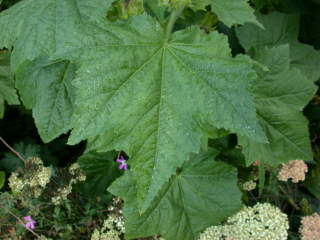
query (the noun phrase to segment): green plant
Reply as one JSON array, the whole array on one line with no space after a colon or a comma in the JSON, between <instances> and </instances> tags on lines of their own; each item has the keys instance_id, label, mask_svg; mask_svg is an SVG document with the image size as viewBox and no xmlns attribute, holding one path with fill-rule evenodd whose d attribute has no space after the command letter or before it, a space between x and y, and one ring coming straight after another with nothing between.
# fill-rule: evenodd
<instances>
[{"instance_id":1,"label":"green plant","mask_svg":"<svg viewBox=\"0 0 320 240\"><path fill-rule=\"evenodd\" d=\"M275 10L283 6L277 1L252 1L253 5L245 0L119 0L23 0L0 13L0 48L7 49L0 54L6 61L0 63L0 107L0 116L3 116L5 100L8 104L19 104L18 94L24 106L32 111L35 124L42 141L47 144L62 135L70 133L67 144L73 145L86 141L85 153L78 161L83 170L90 172L86 187L82 187L82 191L89 195L106 197L106 190L124 199L124 213L127 238L140 238L159 234L168 239L197 239L202 231L213 224L218 224L240 210L243 201L255 198L248 193L242 193L237 185L239 177L244 181L259 180L259 195L270 191L277 167L292 160L300 159L313 164L313 156L309 135L308 122L302 111L318 90L315 83L320 78L320 54L311 46L299 41L299 15L281 13ZM130 169L114 181L121 174L114 160L124 156ZM250 170L255 162L257 166L254 175Z\"/></svg>"}]
</instances>

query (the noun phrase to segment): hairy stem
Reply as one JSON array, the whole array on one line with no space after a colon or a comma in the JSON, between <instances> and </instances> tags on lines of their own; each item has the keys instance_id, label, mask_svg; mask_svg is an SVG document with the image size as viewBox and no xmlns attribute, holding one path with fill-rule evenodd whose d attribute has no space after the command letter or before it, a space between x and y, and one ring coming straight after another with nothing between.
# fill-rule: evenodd
<instances>
[{"instance_id":1,"label":"hairy stem","mask_svg":"<svg viewBox=\"0 0 320 240\"><path fill-rule=\"evenodd\" d=\"M170 38L171 34L173 30L174 25L177 19L178 19L182 12L184 8L182 6L182 8L175 10L173 10L170 16L166 29L166 41L167 43Z\"/></svg>"}]
</instances>

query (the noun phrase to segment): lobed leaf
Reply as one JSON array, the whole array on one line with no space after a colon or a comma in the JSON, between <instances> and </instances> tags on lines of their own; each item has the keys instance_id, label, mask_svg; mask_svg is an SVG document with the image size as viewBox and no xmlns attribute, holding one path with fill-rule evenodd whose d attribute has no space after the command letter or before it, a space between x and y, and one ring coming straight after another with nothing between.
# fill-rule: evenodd
<instances>
[{"instance_id":1,"label":"lobed leaf","mask_svg":"<svg viewBox=\"0 0 320 240\"><path fill-rule=\"evenodd\" d=\"M308 121L303 115L302 111L304 106L311 100L316 91L316 86L305 77L300 70L290 63L289 52L289 45L285 44L269 48L268 47L256 49L255 47L251 52L253 59L268 67L269 71L261 71L257 80L252 86L251 90L253 95L259 121L267 136L269 143L259 143L251 140L245 137L239 137L239 143L244 146L243 150L246 157L247 165L249 165L257 160L274 166L296 159L301 159L311 161L313 157L309 137Z\"/></svg>"},{"instance_id":2,"label":"lobed leaf","mask_svg":"<svg viewBox=\"0 0 320 240\"><path fill-rule=\"evenodd\" d=\"M72 123L73 130L68 143L73 144L85 139L90 139L92 148L101 151L116 149L125 151L130 157L129 163L134 177L137 181L139 207L142 212L147 209L162 187L189 156L190 152L198 153L204 138L214 134L216 128L223 128L262 142L266 139L257 122L254 107L247 89L251 80L255 79L256 75L251 65L252 61L243 56L232 58L226 37L217 33L208 35L194 28L174 33L171 39L166 39L163 28L151 18L147 16L132 17L126 22L106 23L104 27L92 28L92 39L79 48L58 57L68 58L79 66L74 84L76 88L76 105Z\"/></svg>"},{"instance_id":3,"label":"lobed leaf","mask_svg":"<svg viewBox=\"0 0 320 240\"><path fill-rule=\"evenodd\" d=\"M197 240L199 233L212 224L217 224L236 212L241 206L241 193L237 186L237 174L234 168L224 163L214 161L214 157L219 153L215 150L211 149L209 151L192 157L190 161L186 161L182 167L170 180L162 189L160 195L152 204L151 209L140 216L137 206L137 191L134 178L131 172L127 173L113 184L109 189L112 193L120 196L125 201L124 212L126 233L126 237L129 239L151 236L157 234L161 234L165 239L170 240L180 239L189 240Z\"/></svg>"}]
</instances>

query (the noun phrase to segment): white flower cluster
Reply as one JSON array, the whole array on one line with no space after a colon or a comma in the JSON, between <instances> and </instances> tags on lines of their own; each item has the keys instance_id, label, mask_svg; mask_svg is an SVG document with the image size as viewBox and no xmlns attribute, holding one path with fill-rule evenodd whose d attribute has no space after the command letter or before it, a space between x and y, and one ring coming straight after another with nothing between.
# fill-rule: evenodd
<instances>
[{"instance_id":1,"label":"white flower cluster","mask_svg":"<svg viewBox=\"0 0 320 240\"><path fill-rule=\"evenodd\" d=\"M72 185L71 184L67 185L68 186L62 188L58 188L57 193L54 197L51 198L51 200L54 205L58 205L62 203L63 201L67 200L68 195L72 192Z\"/></svg>"},{"instance_id":2,"label":"white flower cluster","mask_svg":"<svg viewBox=\"0 0 320 240\"><path fill-rule=\"evenodd\" d=\"M86 176L80 168L79 164L77 163L72 164L69 168L69 173L74 177L71 179L71 183L74 184L80 181L84 181L86 180Z\"/></svg>"},{"instance_id":3,"label":"white flower cluster","mask_svg":"<svg viewBox=\"0 0 320 240\"><path fill-rule=\"evenodd\" d=\"M252 207L245 207L235 215L230 217L224 225L216 226L209 227L205 232L201 234L199 240L225 240L229 239L244 240L286 240L288 236L287 230L289 229L288 219L286 214L282 213L280 209L268 203L259 203Z\"/></svg>"},{"instance_id":4,"label":"white flower cluster","mask_svg":"<svg viewBox=\"0 0 320 240\"><path fill-rule=\"evenodd\" d=\"M121 235L123 235L125 231L124 224L124 220L122 216L118 216L117 214L109 214L108 218L104 221L103 227L99 230L95 229L91 237L91 240L121 240Z\"/></svg>"},{"instance_id":5,"label":"white flower cluster","mask_svg":"<svg viewBox=\"0 0 320 240\"><path fill-rule=\"evenodd\" d=\"M297 183L305 180L305 176L308 171L308 167L306 163L302 160L293 160L285 164L282 164L282 167L278 174L278 179L281 181L287 181L291 178L293 183Z\"/></svg>"},{"instance_id":6,"label":"white flower cluster","mask_svg":"<svg viewBox=\"0 0 320 240\"><path fill-rule=\"evenodd\" d=\"M257 185L255 181L251 180L248 181L243 183L242 185L242 189L245 191L251 191L255 189Z\"/></svg>"},{"instance_id":7,"label":"white flower cluster","mask_svg":"<svg viewBox=\"0 0 320 240\"><path fill-rule=\"evenodd\" d=\"M109 211L108 217L104 222L102 228L100 229L101 230L95 229L91 237L91 240L121 240L122 238L121 236L125 233L124 220L122 212L122 207L123 201L119 198L115 198L113 199L112 199L111 203L108 207L108 213Z\"/></svg>"},{"instance_id":8,"label":"white flower cluster","mask_svg":"<svg viewBox=\"0 0 320 240\"><path fill-rule=\"evenodd\" d=\"M23 181L19 178L18 173L14 172L13 172L9 178L8 181L9 179L9 186L11 190L15 193L20 193L23 189L25 185Z\"/></svg>"},{"instance_id":9,"label":"white flower cluster","mask_svg":"<svg viewBox=\"0 0 320 240\"><path fill-rule=\"evenodd\" d=\"M54 205L58 205L62 203L63 201L67 200L68 195L72 192L72 185L77 183L81 181L85 181L86 179L86 177L80 167L78 163L75 163L71 165L68 170L72 177L68 185L57 189L57 191L56 195L51 198L51 200Z\"/></svg>"},{"instance_id":10,"label":"white flower cluster","mask_svg":"<svg viewBox=\"0 0 320 240\"><path fill-rule=\"evenodd\" d=\"M19 169L11 174L9 178L9 185L12 191L16 193L20 193L25 190L29 194L31 193L35 197L39 197L45 187L50 181L52 173L51 168L44 167L41 159L33 157L26 160L26 169Z\"/></svg>"}]
</instances>

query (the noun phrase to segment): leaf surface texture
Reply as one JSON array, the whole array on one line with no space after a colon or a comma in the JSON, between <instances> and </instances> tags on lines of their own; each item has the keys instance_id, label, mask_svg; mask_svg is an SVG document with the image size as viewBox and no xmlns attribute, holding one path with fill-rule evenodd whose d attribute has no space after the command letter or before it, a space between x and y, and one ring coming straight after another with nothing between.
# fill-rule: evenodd
<instances>
[{"instance_id":1,"label":"leaf surface texture","mask_svg":"<svg viewBox=\"0 0 320 240\"><path fill-rule=\"evenodd\" d=\"M93 39L78 49L68 52L68 55L59 55L74 61L79 67L74 84L76 88L76 105L72 123L73 130L68 143L74 144L89 138L92 148L101 151L116 150L124 150L130 157L129 163L134 177L137 181L139 207L143 212L147 209L162 187L189 156L191 152L198 153L203 137L217 128L222 128L259 141L265 141L265 136L257 122L254 107L247 89L250 82L256 78L256 74L252 67L251 60L243 56L235 58L231 56L226 37L217 33L208 35L194 28L174 33L170 39L166 39L164 31L156 21L146 15L132 18L125 22L107 23L91 30Z\"/></svg>"}]
</instances>

